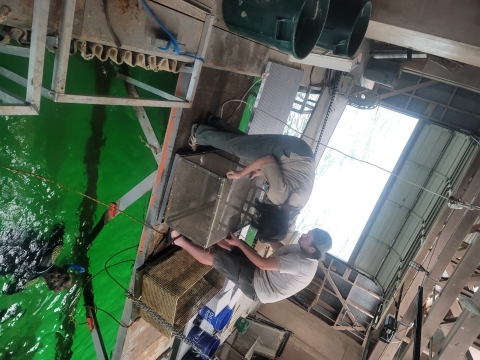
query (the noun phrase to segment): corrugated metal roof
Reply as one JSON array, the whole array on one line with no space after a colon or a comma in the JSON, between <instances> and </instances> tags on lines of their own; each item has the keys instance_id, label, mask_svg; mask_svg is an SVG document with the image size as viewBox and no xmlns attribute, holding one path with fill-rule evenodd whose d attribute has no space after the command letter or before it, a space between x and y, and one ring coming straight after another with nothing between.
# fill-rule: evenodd
<instances>
[{"instance_id":1,"label":"corrugated metal roof","mask_svg":"<svg viewBox=\"0 0 480 360\"><path fill-rule=\"evenodd\" d=\"M363 233L362 245L354 261L356 267L374 276L380 285L388 292L387 288L392 287L397 275L398 268L405 269L416 251L412 252L412 248L419 249L423 238L433 225L445 200L417 187L396 178L381 202L377 206L378 211L372 214L373 218ZM399 176L408 181L421 186L435 193L447 196L449 186L454 187L460 180L477 151L478 147L471 137L436 125L422 123L417 133L417 137L410 149L405 149L408 153L399 171Z\"/></svg>"}]
</instances>

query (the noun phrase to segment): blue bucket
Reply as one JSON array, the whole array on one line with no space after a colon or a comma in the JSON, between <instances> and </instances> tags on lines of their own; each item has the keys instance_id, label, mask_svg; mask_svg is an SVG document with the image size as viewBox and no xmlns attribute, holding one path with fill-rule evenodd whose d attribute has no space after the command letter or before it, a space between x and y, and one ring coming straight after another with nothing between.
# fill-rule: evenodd
<instances>
[{"instance_id":1,"label":"blue bucket","mask_svg":"<svg viewBox=\"0 0 480 360\"><path fill-rule=\"evenodd\" d=\"M227 306L216 316L214 312L205 305L199 313L200 316L208 322L213 325L214 329L218 331L222 331L229 322L233 314L233 310Z\"/></svg>"},{"instance_id":2,"label":"blue bucket","mask_svg":"<svg viewBox=\"0 0 480 360\"><path fill-rule=\"evenodd\" d=\"M202 351L204 353L210 357L213 357L218 348L220 344L220 339L215 336L208 333L199 327L195 325L189 332L187 337L197 345ZM206 359L203 355L201 359Z\"/></svg>"}]
</instances>

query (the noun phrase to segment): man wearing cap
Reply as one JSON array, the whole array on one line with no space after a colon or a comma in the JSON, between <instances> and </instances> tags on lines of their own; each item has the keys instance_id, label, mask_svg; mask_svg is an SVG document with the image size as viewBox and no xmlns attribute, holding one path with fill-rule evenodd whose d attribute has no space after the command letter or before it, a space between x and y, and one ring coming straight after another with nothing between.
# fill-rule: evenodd
<instances>
[{"instance_id":1,"label":"man wearing cap","mask_svg":"<svg viewBox=\"0 0 480 360\"><path fill-rule=\"evenodd\" d=\"M272 303L288 298L306 287L314 278L318 265L318 261L324 258L326 253L332 247L332 239L326 231L318 229L313 229L299 238L298 244L284 245L278 242L270 243L275 252L268 258L262 257L245 243L232 234L230 238L223 240L217 244L224 249L215 253L206 251L199 246L192 243L176 231L171 231L171 237L174 243L182 248L204 265L212 266L232 281L237 284L243 293L252 300L258 300L263 303ZM230 251L236 246L244 253L245 257L235 255Z\"/></svg>"}]
</instances>

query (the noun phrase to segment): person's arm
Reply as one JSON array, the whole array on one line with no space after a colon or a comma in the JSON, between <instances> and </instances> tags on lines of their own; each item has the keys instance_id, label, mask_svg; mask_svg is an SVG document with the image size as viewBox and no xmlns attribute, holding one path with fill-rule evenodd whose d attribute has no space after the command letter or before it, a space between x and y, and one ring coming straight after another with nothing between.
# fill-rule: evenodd
<instances>
[{"instance_id":1,"label":"person's arm","mask_svg":"<svg viewBox=\"0 0 480 360\"><path fill-rule=\"evenodd\" d=\"M259 171L262 166L269 163L275 163L276 161L274 157L270 155L261 158L255 161L251 164L245 167L243 170L239 171L231 171L227 173L227 177L230 179L238 179L248 174L253 172L255 176L254 177L259 175L258 171Z\"/></svg>"},{"instance_id":2,"label":"person's arm","mask_svg":"<svg viewBox=\"0 0 480 360\"><path fill-rule=\"evenodd\" d=\"M271 248L275 251L284 246L284 244L280 242L270 242L269 244Z\"/></svg>"},{"instance_id":3,"label":"person's arm","mask_svg":"<svg viewBox=\"0 0 480 360\"><path fill-rule=\"evenodd\" d=\"M253 263L259 268L263 270L267 270L280 271L280 265L278 259L274 257L264 258L257 253L251 250L249 246L244 242L236 237L231 233L231 239L225 239L230 245L239 247L249 260Z\"/></svg>"}]
</instances>

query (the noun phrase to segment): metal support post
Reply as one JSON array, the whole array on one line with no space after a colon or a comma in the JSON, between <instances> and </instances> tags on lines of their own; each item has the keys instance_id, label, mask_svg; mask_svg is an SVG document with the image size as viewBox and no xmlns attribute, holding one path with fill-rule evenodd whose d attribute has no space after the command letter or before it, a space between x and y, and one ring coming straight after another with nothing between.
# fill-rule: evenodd
<instances>
[{"instance_id":1,"label":"metal support post","mask_svg":"<svg viewBox=\"0 0 480 360\"><path fill-rule=\"evenodd\" d=\"M203 59L205 57L209 42L212 30L214 20L214 16L209 14L206 17L201 38L199 46L196 56ZM186 100L189 102L193 102L194 97L200 74L203 64L202 60L196 59L194 63L192 75L186 96Z\"/></svg>"},{"instance_id":2,"label":"metal support post","mask_svg":"<svg viewBox=\"0 0 480 360\"><path fill-rule=\"evenodd\" d=\"M0 67L0 75L1 75L10 80L24 87L27 87L28 80L27 79L22 77L7 69L2 67ZM50 91L42 87L41 90L41 96L46 97L44 98L50 99ZM25 101L21 100L23 104L24 102Z\"/></svg>"},{"instance_id":3,"label":"metal support post","mask_svg":"<svg viewBox=\"0 0 480 360\"><path fill-rule=\"evenodd\" d=\"M25 102L24 101L12 93L5 89L1 88L0 89L0 101L5 102L3 103L18 104L22 104Z\"/></svg>"},{"instance_id":4,"label":"metal support post","mask_svg":"<svg viewBox=\"0 0 480 360\"><path fill-rule=\"evenodd\" d=\"M29 57L28 76L26 82L26 100L21 100L20 105L18 99L13 103L6 103L0 104L0 115L37 115L40 108L40 100L42 89L42 84L44 60L45 49L50 0L35 0L34 2L31 43L29 53ZM2 97L5 99L9 98L7 95L13 96L8 93Z\"/></svg>"},{"instance_id":5,"label":"metal support post","mask_svg":"<svg viewBox=\"0 0 480 360\"><path fill-rule=\"evenodd\" d=\"M57 94L64 94L65 92L66 79L68 67L68 63L70 52L71 39L72 35L75 11L76 0L65 0L64 2L63 15L60 21L59 34L59 45L55 55L55 59L52 82L52 90Z\"/></svg>"},{"instance_id":6,"label":"metal support post","mask_svg":"<svg viewBox=\"0 0 480 360\"><path fill-rule=\"evenodd\" d=\"M30 47L29 65L28 69L26 98L26 102L29 104L38 112L40 108L40 101L42 85L45 49L50 0L35 0L33 12L32 35Z\"/></svg>"},{"instance_id":7,"label":"metal support post","mask_svg":"<svg viewBox=\"0 0 480 360\"><path fill-rule=\"evenodd\" d=\"M461 359L468 351L480 332L480 293L478 290L472 298L460 297L460 302L464 305L464 309L442 343L434 360L440 360Z\"/></svg>"},{"instance_id":8,"label":"metal support post","mask_svg":"<svg viewBox=\"0 0 480 360\"><path fill-rule=\"evenodd\" d=\"M413 360L420 360L421 355L422 351L421 344L422 333L423 311L422 304L423 306L423 287L420 286L418 290L417 301L417 311L415 324L414 343L414 347Z\"/></svg>"},{"instance_id":9,"label":"metal support post","mask_svg":"<svg viewBox=\"0 0 480 360\"><path fill-rule=\"evenodd\" d=\"M477 232L470 245L449 279L443 288L441 293L431 308L423 324L422 341L421 349L423 349L430 338L432 337L452 305L479 264L480 262L480 232ZM412 359L412 354L411 349L412 343L410 342L404 352L399 358L399 360L408 360Z\"/></svg>"}]
</instances>

